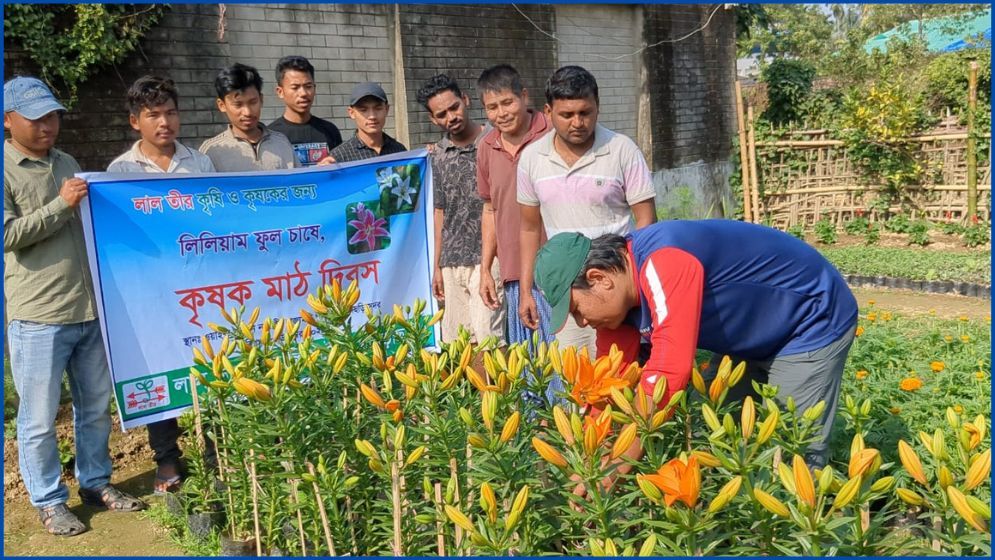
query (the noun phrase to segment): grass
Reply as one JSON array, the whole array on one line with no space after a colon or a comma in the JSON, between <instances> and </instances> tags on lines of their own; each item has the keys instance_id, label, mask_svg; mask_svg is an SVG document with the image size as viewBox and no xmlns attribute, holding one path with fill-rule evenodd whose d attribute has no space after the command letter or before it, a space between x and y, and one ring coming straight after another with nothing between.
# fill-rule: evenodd
<instances>
[{"instance_id":1,"label":"grass","mask_svg":"<svg viewBox=\"0 0 995 560\"><path fill-rule=\"evenodd\" d=\"M844 274L906 278L912 280L965 282L983 285L991 285L991 251L965 252L951 252L912 248L848 246L840 247L819 248L820 252Z\"/></svg>"},{"instance_id":2,"label":"grass","mask_svg":"<svg viewBox=\"0 0 995 560\"><path fill-rule=\"evenodd\" d=\"M142 514L145 518L149 519L159 526L168 529L171 540L188 556L217 556L220 549L220 536L214 530L206 540L199 539L190 533L186 519L169 511L161 500L151 504L150 508Z\"/></svg>"}]
</instances>

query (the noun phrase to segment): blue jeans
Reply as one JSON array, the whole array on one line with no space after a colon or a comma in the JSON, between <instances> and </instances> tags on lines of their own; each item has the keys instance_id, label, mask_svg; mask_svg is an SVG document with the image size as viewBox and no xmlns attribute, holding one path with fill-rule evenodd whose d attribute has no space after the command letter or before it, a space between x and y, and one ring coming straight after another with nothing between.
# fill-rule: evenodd
<instances>
[{"instance_id":1,"label":"blue jeans","mask_svg":"<svg viewBox=\"0 0 995 560\"><path fill-rule=\"evenodd\" d=\"M98 321L59 325L13 320L9 326L10 359L13 377L20 399L17 421L17 433L20 470L32 504L38 508L67 502L68 490L61 480L61 467L57 445L55 422L60 400L62 374L67 372L73 401L76 452L75 473L81 488L100 488L109 484L112 470L109 448L111 421L109 408L112 386Z\"/></svg>"}]
</instances>

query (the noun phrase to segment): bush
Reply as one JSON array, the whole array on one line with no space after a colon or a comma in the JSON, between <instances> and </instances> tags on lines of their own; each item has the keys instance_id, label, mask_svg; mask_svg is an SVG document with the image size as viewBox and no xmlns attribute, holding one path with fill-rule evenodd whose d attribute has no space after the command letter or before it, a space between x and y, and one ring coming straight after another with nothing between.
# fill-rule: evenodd
<instances>
[{"instance_id":1,"label":"bush","mask_svg":"<svg viewBox=\"0 0 995 560\"><path fill-rule=\"evenodd\" d=\"M965 246L970 247L975 247L987 244L990 240L990 223L978 220L975 218L969 226L963 228L963 234L962 239Z\"/></svg>"},{"instance_id":2,"label":"bush","mask_svg":"<svg viewBox=\"0 0 995 560\"><path fill-rule=\"evenodd\" d=\"M880 83L871 86L867 91L856 89L845 97L839 134L845 144L851 158L868 181L883 184L892 198L901 194L902 187L912 184L920 184L927 170L917 159L919 146L906 140L926 127L928 118L919 99L895 84Z\"/></svg>"},{"instance_id":3,"label":"bush","mask_svg":"<svg viewBox=\"0 0 995 560\"><path fill-rule=\"evenodd\" d=\"M761 117L766 120L775 124L785 124L791 121L799 120L802 114L802 105L811 91L815 70L812 65L803 61L778 58L762 69L761 79L767 86L768 105Z\"/></svg>"},{"instance_id":4,"label":"bush","mask_svg":"<svg viewBox=\"0 0 995 560\"><path fill-rule=\"evenodd\" d=\"M929 233L930 225L928 221L924 220L917 220L911 223L908 231L909 239L909 244L924 246L928 245L930 242Z\"/></svg>"},{"instance_id":5,"label":"bush","mask_svg":"<svg viewBox=\"0 0 995 560\"><path fill-rule=\"evenodd\" d=\"M962 124L966 122L969 64L972 59L978 63L977 101L978 115L977 125L979 129L989 130L991 121L991 104L990 100L991 80L991 51L987 48L980 49L966 49L951 53L942 54L933 59L925 69L926 89L926 101L932 109L952 108L960 115Z\"/></svg>"},{"instance_id":6,"label":"bush","mask_svg":"<svg viewBox=\"0 0 995 560\"><path fill-rule=\"evenodd\" d=\"M886 230L892 233L908 233L911 228L911 222L906 214L896 214L891 217L885 222L884 227Z\"/></svg>"},{"instance_id":7,"label":"bush","mask_svg":"<svg viewBox=\"0 0 995 560\"><path fill-rule=\"evenodd\" d=\"M828 217L824 217L814 224L814 233L819 242L828 245L836 244L838 238L835 225Z\"/></svg>"},{"instance_id":8,"label":"bush","mask_svg":"<svg viewBox=\"0 0 995 560\"><path fill-rule=\"evenodd\" d=\"M868 225L864 232L865 240L865 245L873 245L877 243L880 239L880 230L877 224L868 224Z\"/></svg>"},{"instance_id":9,"label":"bush","mask_svg":"<svg viewBox=\"0 0 995 560\"><path fill-rule=\"evenodd\" d=\"M849 234L854 235L861 235L865 233L870 224L867 218L863 216L857 216L844 224L844 231Z\"/></svg>"}]
</instances>

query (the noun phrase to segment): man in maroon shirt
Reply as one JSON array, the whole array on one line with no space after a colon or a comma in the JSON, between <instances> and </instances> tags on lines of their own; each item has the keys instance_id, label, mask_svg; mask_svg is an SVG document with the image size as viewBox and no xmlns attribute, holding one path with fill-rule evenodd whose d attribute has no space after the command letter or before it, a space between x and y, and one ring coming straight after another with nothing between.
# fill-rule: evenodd
<instances>
[{"instance_id":1,"label":"man in maroon shirt","mask_svg":"<svg viewBox=\"0 0 995 560\"><path fill-rule=\"evenodd\" d=\"M502 64L487 69L481 74L477 84L486 116L494 128L481 140L477 153L477 179L478 191L484 202L481 227L482 243L480 293L485 304L495 310L499 305L495 281L489 272L495 253L500 263L500 272L504 285L505 298L509 310L507 340L509 344L532 340L532 334L537 330L541 341L551 342L553 337L549 327L549 308L538 289L533 286L530 293L522 294L519 289L520 267L520 209L517 199L517 164L523 149L550 130L550 123L543 113L529 108L528 91L523 87L519 73L511 65ZM523 324L515 311L523 299L535 308L540 319L538 328L534 330ZM552 401L556 391L563 390L559 379L553 379L546 396Z\"/></svg>"}]
</instances>

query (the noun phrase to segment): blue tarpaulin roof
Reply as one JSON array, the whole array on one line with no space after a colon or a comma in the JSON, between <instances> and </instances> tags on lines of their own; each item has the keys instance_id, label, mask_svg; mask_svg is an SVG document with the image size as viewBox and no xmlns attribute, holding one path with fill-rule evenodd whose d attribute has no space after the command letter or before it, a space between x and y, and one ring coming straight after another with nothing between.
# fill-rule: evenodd
<instances>
[{"instance_id":1,"label":"blue tarpaulin roof","mask_svg":"<svg viewBox=\"0 0 995 560\"><path fill-rule=\"evenodd\" d=\"M930 19L923 22L923 33L929 52L950 52L966 48L991 47L991 20L992 12L990 8L974 17L965 19L961 16L952 16ZM920 33L918 21L912 21L900 25L868 40L865 44L865 51L869 53L875 50L887 52L887 41L897 37L909 40L918 37Z\"/></svg>"}]
</instances>

